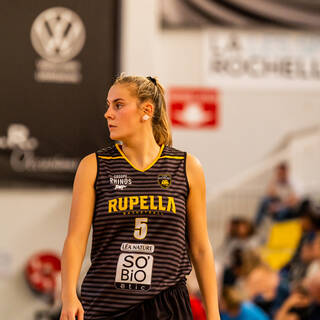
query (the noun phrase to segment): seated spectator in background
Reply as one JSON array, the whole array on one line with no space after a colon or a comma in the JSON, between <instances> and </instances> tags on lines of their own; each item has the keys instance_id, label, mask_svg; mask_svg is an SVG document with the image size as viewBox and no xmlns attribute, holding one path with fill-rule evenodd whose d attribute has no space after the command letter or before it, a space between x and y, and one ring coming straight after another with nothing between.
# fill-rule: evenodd
<instances>
[{"instance_id":1,"label":"seated spectator in background","mask_svg":"<svg viewBox=\"0 0 320 320\"><path fill-rule=\"evenodd\" d=\"M220 306L220 314L221 320L268 320L269 318L260 308L252 303L247 301L243 301L243 298L240 293L236 288L230 287L224 287L222 291Z\"/></svg>"},{"instance_id":2,"label":"seated spectator in background","mask_svg":"<svg viewBox=\"0 0 320 320\"><path fill-rule=\"evenodd\" d=\"M248 295L249 299L265 311L269 316L272 320L275 314L286 299L289 295L289 285L288 281L284 278L280 277L279 273L273 270L267 265L262 263L258 266L252 270L246 278L245 283L245 289Z\"/></svg>"},{"instance_id":3,"label":"seated spectator in background","mask_svg":"<svg viewBox=\"0 0 320 320\"><path fill-rule=\"evenodd\" d=\"M312 238L303 244L300 253L300 259L291 267L289 271L286 276L282 271L280 276L284 277L287 276L289 283L293 286L298 282L299 282L308 274L314 273L319 268L320 254L320 231L319 233L314 234Z\"/></svg>"},{"instance_id":4,"label":"seated spectator in background","mask_svg":"<svg viewBox=\"0 0 320 320\"><path fill-rule=\"evenodd\" d=\"M309 316L308 320L319 320L320 318L320 271L318 271L318 272L309 277L305 280L305 285L312 299L312 303L310 304L309 311Z\"/></svg>"},{"instance_id":5,"label":"seated spectator in background","mask_svg":"<svg viewBox=\"0 0 320 320\"><path fill-rule=\"evenodd\" d=\"M243 264L242 250L238 248L236 248L236 250L235 248L231 254L230 261L230 262L223 271L223 286L227 285L228 286L232 286L236 284L237 278L241 276L241 271Z\"/></svg>"},{"instance_id":6,"label":"seated spectator in background","mask_svg":"<svg viewBox=\"0 0 320 320\"><path fill-rule=\"evenodd\" d=\"M293 289L290 295L279 309L276 314L274 320L309 320L308 310L310 306L312 301L309 293L306 288L305 288L300 284L297 288Z\"/></svg>"},{"instance_id":7,"label":"seated spectator in background","mask_svg":"<svg viewBox=\"0 0 320 320\"><path fill-rule=\"evenodd\" d=\"M248 219L244 217L234 217L229 221L228 227L227 234L223 243L220 247L216 254L215 259L219 264L222 269L231 264L232 256L235 250L240 249L249 249L257 247L258 244L255 239L254 236L255 231L252 222Z\"/></svg>"},{"instance_id":8,"label":"seated spectator in background","mask_svg":"<svg viewBox=\"0 0 320 320\"><path fill-rule=\"evenodd\" d=\"M274 220L284 220L295 216L296 208L299 203L299 198L289 178L289 170L288 166L286 162L282 162L276 167L275 171L275 175L269 184L266 196L262 200L257 211L255 221L256 226L259 226L264 218L267 216L271 217Z\"/></svg>"},{"instance_id":9,"label":"seated spectator in background","mask_svg":"<svg viewBox=\"0 0 320 320\"><path fill-rule=\"evenodd\" d=\"M292 293L288 299L284 303L277 313L276 312L275 320L320 320L320 270L318 272L307 278L302 282L302 284L292 291Z\"/></svg>"},{"instance_id":10,"label":"seated spectator in background","mask_svg":"<svg viewBox=\"0 0 320 320\"><path fill-rule=\"evenodd\" d=\"M287 277L290 283L294 282L294 281L298 282L304 277L308 267L314 260L318 259L317 244L316 235L320 228L320 215L311 207L309 207L308 210L301 212L301 216L302 236L300 240L299 244L293 256L290 261L286 266L281 269L281 276Z\"/></svg>"},{"instance_id":11,"label":"seated spectator in background","mask_svg":"<svg viewBox=\"0 0 320 320\"><path fill-rule=\"evenodd\" d=\"M236 248L232 253L230 262L224 270L223 275L223 286L230 286L237 285L237 282L241 281L243 277L246 277L250 273L252 269L261 264L261 259L259 255L252 249L244 249Z\"/></svg>"},{"instance_id":12,"label":"seated spectator in background","mask_svg":"<svg viewBox=\"0 0 320 320\"><path fill-rule=\"evenodd\" d=\"M309 261L307 270L306 271L306 277L308 277L308 278L319 271L320 271L320 232L317 232L317 233L314 238L314 239L309 245L307 249L307 252L304 252L305 257L304 258L308 261Z\"/></svg>"}]
</instances>

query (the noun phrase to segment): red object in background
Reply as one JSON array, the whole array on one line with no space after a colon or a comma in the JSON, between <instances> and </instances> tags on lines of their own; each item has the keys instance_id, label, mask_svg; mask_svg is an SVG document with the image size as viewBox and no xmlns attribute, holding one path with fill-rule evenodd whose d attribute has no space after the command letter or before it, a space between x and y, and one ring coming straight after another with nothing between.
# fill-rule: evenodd
<instances>
[{"instance_id":1,"label":"red object in background","mask_svg":"<svg viewBox=\"0 0 320 320\"><path fill-rule=\"evenodd\" d=\"M196 320L206 320L206 316L205 311L200 299L195 296L191 294L190 295L190 299L191 307L193 315L193 319Z\"/></svg>"},{"instance_id":2,"label":"red object in background","mask_svg":"<svg viewBox=\"0 0 320 320\"><path fill-rule=\"evenodd\" d=\"M27 281L31 289L37 293L42 294L52 294L56 286L56 275L61 272L61 263L60 258L55 253L49 252L41 252L31 256L26 265L25 269L25 273Z\"/></svg>"},{"instance_id":3,"label":"red object in background","mask_svg":"<svg viewBox=\"0 0 320 320\"><path fill-rule=\"evenodd\" d=\"M214 89L204 88L171 88L169 91L169 110L172 126L179 126L189 128L207 128L213 129L217 127L218 123L218 91Z\"/></svg>"}]
</instances>

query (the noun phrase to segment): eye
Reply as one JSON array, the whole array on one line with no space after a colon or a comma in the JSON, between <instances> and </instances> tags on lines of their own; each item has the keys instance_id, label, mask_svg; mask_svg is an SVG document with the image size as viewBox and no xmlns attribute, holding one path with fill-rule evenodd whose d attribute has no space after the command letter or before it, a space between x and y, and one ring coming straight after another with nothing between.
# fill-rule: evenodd
<instances>
[{"instance_id":1,"label":"eye","mask_svg":"<svg viewBox=\"0 0 320 320\"><path fill-rule=\"evenodd\" d=\"M115 107L116 105L116 109L119 109L123 106L122 103L116 103Z\"/></svg>"}]
</instances>

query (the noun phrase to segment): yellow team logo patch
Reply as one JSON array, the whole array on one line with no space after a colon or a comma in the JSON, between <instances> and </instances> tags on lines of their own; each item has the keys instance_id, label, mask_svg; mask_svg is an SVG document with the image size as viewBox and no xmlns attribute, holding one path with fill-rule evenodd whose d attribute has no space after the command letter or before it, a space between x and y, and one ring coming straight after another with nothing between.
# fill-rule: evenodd
<instances>
[{"instance_id":1,"label":"yellow team logo patch","mask_svg":"<svg viewBox=\"0 0 320 320\"><path fill-rule=\"evenodd\" d=\"M171 184L172 179L170 174L159 174L158 177L158 182L161 188L165 189L169 187Z\"/></svg>"}]
</instances>

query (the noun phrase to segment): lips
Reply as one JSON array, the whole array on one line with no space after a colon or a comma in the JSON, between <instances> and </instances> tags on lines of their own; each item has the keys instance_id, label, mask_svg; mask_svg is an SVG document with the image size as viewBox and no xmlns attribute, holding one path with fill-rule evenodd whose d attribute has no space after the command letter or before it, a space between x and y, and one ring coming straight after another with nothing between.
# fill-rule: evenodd
<instances>
[{"instance_id":1,"label":"lips","mask_svg":"<svg viewBox=\"0 0 320 320\"><path fill-rule=\"evenodd\" d=\"M109 129L115 128L117 126L112 125L108 125Z\"/></svg>"}]
</instances>

